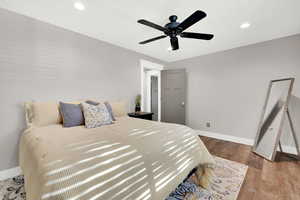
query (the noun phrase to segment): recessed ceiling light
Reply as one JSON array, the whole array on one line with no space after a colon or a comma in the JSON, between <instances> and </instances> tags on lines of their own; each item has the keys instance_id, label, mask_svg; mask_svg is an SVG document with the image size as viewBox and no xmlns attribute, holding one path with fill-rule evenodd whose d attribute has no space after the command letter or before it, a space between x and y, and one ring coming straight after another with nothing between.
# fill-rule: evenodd
<instances>
[{"instance_id":1,"label":"recessed ceiling light","mask_svg":"<svg viewBox=\"0 0 300 200\"><path fill-rule=\"evenodd\" d=\"M74 8L81 11L85 10L85 7L83 3L79 1L78 1L74 3Z\"/></svg>"},{"instance_id":2,"label":"recessed ceiling light","mask_svg":"<svg viewBox=\"0 0 300 200\"><path fill-rule=\"evenodd\" d=\"M172 51L172 47L168 47L167 49L168 51Z\"/></svg>"},{"instance_id":3,"label":"recessed ceiling light","mask_svg":"<svg viewBox=\"0 0 300 200\"><path fill-rule=\"evenodd\" d=\"M248 22L245 22L241 24L240 27L242 29L246 29L250 27L252 25Z\"/></svg>"}]
</instances>

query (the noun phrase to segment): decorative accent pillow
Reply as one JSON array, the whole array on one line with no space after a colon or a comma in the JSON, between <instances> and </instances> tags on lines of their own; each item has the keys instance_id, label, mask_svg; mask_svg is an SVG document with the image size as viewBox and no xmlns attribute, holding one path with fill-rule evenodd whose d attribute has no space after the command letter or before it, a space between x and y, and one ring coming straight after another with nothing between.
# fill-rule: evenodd
<instances>
[{"instance_id":1,"label":"decorative accent pillow","mask_svg":"<svg viewBox=\"0 0 300 200\"><path fill-rule=\"evenodd\" d=\"M107 102L104 102L105 105L109 113L112 120L115 121L116 121L116 120L113 113L112 108L109 102L105 101ZM92 100L87 100L86 103L93 105L99 105L99 102L91 101Z\"/></svg>"},{"instance_id":2,"label":"decorative accent pillow","mask_svg":"<svg viewBox=\"0 0 300 200\"><path fill-rule=\"evenodd\" d=\"M105 105L107 109L110 114L112 120L115 121L116 121L116 120L113 113L112 108L109 102L104 102Z\"/></svg>"},{"instance_id":3,"label":"decorative accent pillow","mask_svg":"<svg viewBox=\"0 0 300 200\"><path fill-rule=\"evenodd\" d=\"M81 104L83 111L85 120L85 124L86 128L95 128L104 125L112 124L112 120L108 111L104 103L99 103L97 106L86 103L81 103Z\"/></svg>"},{"instance_id":4,"label":"decorative accent pillow","mask_svg":"<svg viewBox=\"0 0 300 200\"><path fill-rule=\"evenodd\" d=\"M62 116L63 122L63 126L66 127L70 127L79 126L84 124L84 118L82 110L80 104L73 104L60 102L60 107L59 105L60 112Z\"/></svg>"}]
</instances>

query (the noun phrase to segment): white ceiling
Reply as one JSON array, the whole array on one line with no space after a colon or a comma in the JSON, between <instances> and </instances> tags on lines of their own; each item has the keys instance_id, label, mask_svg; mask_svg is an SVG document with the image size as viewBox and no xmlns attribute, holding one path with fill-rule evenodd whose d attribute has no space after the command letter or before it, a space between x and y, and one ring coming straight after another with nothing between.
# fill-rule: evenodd
<instances>
[{"instance_id":1,"label":"white ceiling","mask_svg":"<svg viewBox=\"0 0 300 200\"><path fill-rule=\"evenodd\" d=\"M80 33L129 49L169 62L233 48L300 33L300 0L188 0L114 0L81 0L86 7L86 11L79 11L74 9L73 4L76 0L0 0L0 7L19 13ZM166 50L170 46L168 38L145 45L139 45L138 42L161 35L161 32L142 25L137 23L138 19L143 18L161 25L167 24L169 15L176 14L179 18L180 22L198 9L205 11L208 16L187 31L207 33L213 33L216 37L210 41L204 41L189 39L179 39L180 45L180 50L171 52ZM243 30L239 28L240 24L248 20L252 24L249 29Z\"/></svg>"}]
</instances>

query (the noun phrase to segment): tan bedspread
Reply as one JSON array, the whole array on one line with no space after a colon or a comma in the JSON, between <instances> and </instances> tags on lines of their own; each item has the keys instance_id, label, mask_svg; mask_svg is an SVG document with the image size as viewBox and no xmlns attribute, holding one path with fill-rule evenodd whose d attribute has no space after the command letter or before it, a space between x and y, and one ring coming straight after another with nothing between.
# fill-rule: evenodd
<instances>
[{"instance_id":1,"label":"tan bedspread","mask_svg":"<svg viewBox=\"0 0 300 200\"><path fill-rule=\"evenodd\" d=\"M202 142L195 134L193 130L185 126L137 119L126 117L121 117L114 124L92 129L87 129L83 127L64 128L60 125L53 125L45 127L37 127L26 130L22 137L20 145L20 164L25 177L25 187L27 194L27 200L36 200L40 199L51 200L101 199L106 200L114 199L123 200L129 199L156 200L163 200L181 183L191 170L199 164L213 164L214 160Z\"/></svg>"}]
</instances>

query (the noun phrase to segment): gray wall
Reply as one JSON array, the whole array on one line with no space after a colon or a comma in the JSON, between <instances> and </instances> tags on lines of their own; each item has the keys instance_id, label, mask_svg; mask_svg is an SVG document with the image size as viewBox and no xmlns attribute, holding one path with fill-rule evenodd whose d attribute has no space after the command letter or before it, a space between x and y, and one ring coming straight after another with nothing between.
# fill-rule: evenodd
<instances>
[{"instance_id":1,"label":"gray wall","mask_svg":"<svg viewBox=\"0 0 300 200\"><path fill-rule=\"evenodd\" d=\"M23 102L32 100L41 101L74 100L78 99L95 98L109 100L126 100L130 102L132 111L135 96L140 92L140 75L139 60L143 58L151 61L158 62L158 61L134 52L72 32L17 14L1 9L0 10L0 92L1 96L0 101L0 108L1 112L0 119L0 170L6 169L12 167L17 166L18 144L20 135L25 126L24 119Z\"/></svg>"},{"instance_id":2,"label":"gray wall","mask_svg":"<svg viewBox=\"0 0 300 200\"><path fill-rule=\"evenodd\" d=\"M271 79L276 79L286 77L295 77L296 80L293 92L296 97L292 99L291 108L299 138L300 140L300 108L299 104L300 98L300 35L296 35L280 39L234 49L217 53L176 62L168 64L172 68L186 68L188 73L187 124L193 128L198 129L211 131L223 134L251 139L255 137L261 112L266 95L268 84ZM291 144L291 136L283 138L285 144ZM211 128L206 128L206 122L211 122ZM284 133L290 134L286 125Z\"/></svg>"}]
</instances>

